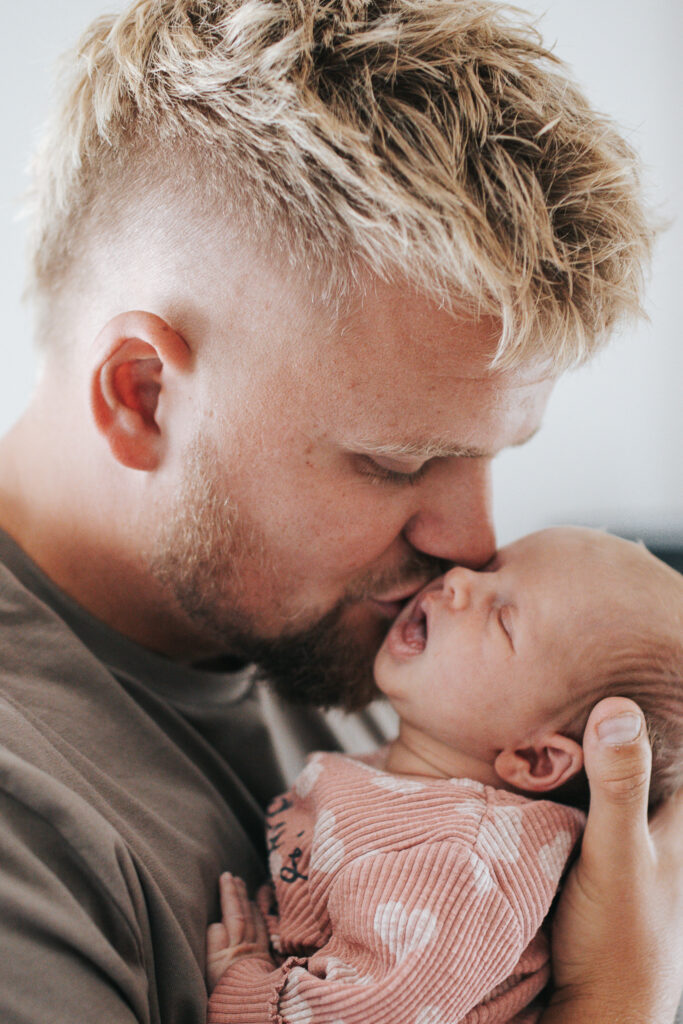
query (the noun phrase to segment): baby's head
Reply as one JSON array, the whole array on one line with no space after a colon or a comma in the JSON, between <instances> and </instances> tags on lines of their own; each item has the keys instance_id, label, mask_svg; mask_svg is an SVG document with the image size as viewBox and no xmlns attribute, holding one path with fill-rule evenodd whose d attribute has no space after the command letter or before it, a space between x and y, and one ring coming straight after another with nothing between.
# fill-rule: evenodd
<instances>
[{"instance_id":1,"label":"baby's head","mask_svg":"<svg viewBox=\"0 0 683 1024\"><path fill-rule=\"evenodd\" d=\"M645 714L653 745L653 774L650 797L654 804L683 784L683 578L639 545L596 531L577 528L556 528L533 534L503 548L485 570L476 572L458 566L424 588L396 618L376 658L374 677L401 717L403 731L447 771L536 794L562 789L563 799L579 794L583 763L581 740L590 709L605 696L625 696L637 701Z\"/></svg>"}]
</instances>

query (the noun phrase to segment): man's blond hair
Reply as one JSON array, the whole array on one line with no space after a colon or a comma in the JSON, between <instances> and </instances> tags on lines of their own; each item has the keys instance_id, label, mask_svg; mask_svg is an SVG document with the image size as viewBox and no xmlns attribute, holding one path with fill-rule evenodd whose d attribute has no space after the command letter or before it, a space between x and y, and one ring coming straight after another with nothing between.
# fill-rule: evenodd
<instances>
[{"instance_id":1,"label":"man's blond hair","mask_svg":"<svg viewBox=\"0 0 683 1024\"><path fill-rule=\"evenodd\" d=\"M545 356L560 370L591 355L621 318L641 312L643 273L654 235L643 207L637 157L608 119L593 110L522 12L483 0L138 0L121 15L97 19L81 40L64 96L35 162L31 291L44 305L65 289L88 234L119 213L133 189L175 180L270 251L279 253L329 298L344 298L368 272L416 289L446 305L502 320L499 366Z\"/></svg>"}]
</instances>

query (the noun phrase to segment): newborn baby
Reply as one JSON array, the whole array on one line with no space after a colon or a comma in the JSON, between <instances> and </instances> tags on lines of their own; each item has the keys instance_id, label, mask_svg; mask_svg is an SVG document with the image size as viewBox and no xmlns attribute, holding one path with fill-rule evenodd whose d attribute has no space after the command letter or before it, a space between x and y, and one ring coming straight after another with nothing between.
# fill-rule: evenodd
<instances>
[{"instance_id":1,"label":"newborn baby","mask_svg":"<svg viewBox=\"0 0 683 1024\"><path fill-rule=\"evenodd\" d=\"M504 1022L531 1024L542 1014L542 994L550 975L548 939L543 924L582 827L586 794L581 739L590 709L606 695L634 698L645 714L653 744L652 804L681 787L683 739L683 578L638 545L595 531L564 527L533 534L501 550L483 572L456 567L415 595L393 623L375 661L376 684L400 716L399 736L373 758L315 753L289 792L270 805L267 837L274 888L262 889L257 910L240 880L224 875L221 880L222 922L211 927L208 938L209 1022L271 1021L313 1024ZM642 721L634 708L633 727Z\"/></svg>"}]
</instances>

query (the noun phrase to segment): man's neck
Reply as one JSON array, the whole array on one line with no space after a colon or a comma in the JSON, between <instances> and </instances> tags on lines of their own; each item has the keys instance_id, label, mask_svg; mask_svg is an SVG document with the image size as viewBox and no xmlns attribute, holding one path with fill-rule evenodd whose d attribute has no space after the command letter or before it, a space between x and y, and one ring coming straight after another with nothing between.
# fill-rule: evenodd
<instances>
[{"instance_id":1,"label":"man's neck","mask_svg":"<svg viewBox=\"0 0 683 1024\"><path fill-rule=\"evenodd\" d=\"M401 722L399 736L389 746L388 756L385 763L385 770L395 774L444 779L455 778L467 778L500 788L508 788L499 777L490 763L467 754L440 741L435 740L425 732Z\"/></svg>"},{"instance_id":2,"label":"man's neck","mask_svg":"<svg viewBox=\"0 0 683 1024\"><path fill-rule=\"evenodd\" d=\"M61 451L58 439L63 433L34 405L0 441L0 526L55 585L95 618L141 646L180 661L193 661L198 657L213 655L214 649L205 649L194 634L166 612L161 594L157 594L141 559L141 539L130 551L120 526L128 512L117 506L116 486L108 490L88 475L88 452ZM72 480L70 473L73 466L78 465L78 480Z\"/></svg>"},{"instance_id":3,"label":"man's neck","mask_svg":"<svg viewBox=\"0 0 683 1024\"><path fill-rule=\"evenodd\" d=\"M51 433L49 424L41 425L32 411L27 411L22 417L0 441L0 526L27 552L38 545L40 537L45 535L45 524L42 524L44 500L43 496L46 491L51 493L50 514L58 517L60 496L52 484L53 475L60 479L57 450L50 459L48 439Z\"/></svg>"}]
</instances>

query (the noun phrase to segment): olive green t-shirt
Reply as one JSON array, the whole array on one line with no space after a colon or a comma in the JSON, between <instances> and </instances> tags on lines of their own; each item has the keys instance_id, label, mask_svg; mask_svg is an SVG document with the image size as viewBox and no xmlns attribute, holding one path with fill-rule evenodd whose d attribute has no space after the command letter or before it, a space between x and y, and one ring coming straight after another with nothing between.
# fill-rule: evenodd
<instances>
[{"instance_id":1,"label":"olive green t-shirt","mask_svg":"<svg viewBox=\"0 0 683 1024\"><path fill-rule=\"evenodd\" d=\"M263 807L288 781L281 768L284 755L296 771L307 748L340 748L334 733L317 713L286 708L253 682L249 668L226 664L218 671L180 665L142 649L100 623L58 590L10 539L0 532L0 969L0 1020L5 1024L138 1024L200 1024L205 1018L204 950L206 925L218 917L217 880L223 869L240 875L252 889L266 876L263 841Z\"/></svg>"}]
</instances>

